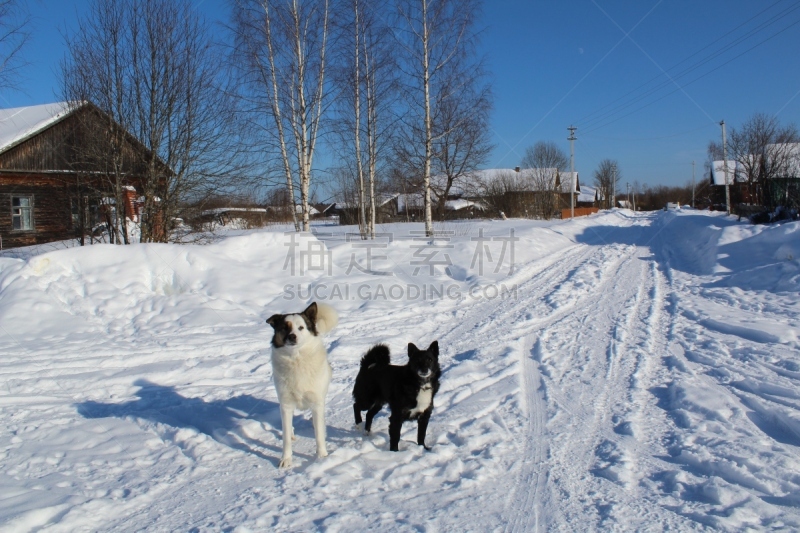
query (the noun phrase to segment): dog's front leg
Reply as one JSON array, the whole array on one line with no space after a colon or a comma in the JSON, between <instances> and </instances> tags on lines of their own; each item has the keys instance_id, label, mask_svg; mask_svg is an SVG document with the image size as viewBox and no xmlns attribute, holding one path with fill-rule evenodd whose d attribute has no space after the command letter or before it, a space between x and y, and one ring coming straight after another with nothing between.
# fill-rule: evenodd
<instances>
[{"instance_id":1,"label":"dog's front leg","mask_svg":"<svg viewBox=\"0 0 800 533\"><path fill-rule=\"evenodd\" d=\"M432 407L425 411L420 417L418 421L418 437L417 441L419 445L423 446L427 450L431 450L431 448L425 445L425 439L428 423L432 413Z\"/></svg>"},{"instance_id":2,"label":"dog's front leg","mask_svg":"<svg viewBox=\"0 0 800 533\"><path fill-rule=\"evenodd\" d=\"M317 457L321 458L327 456L326 443L326 432L324 406L324 402L319 404L315 404L312 408L312 423L314 428L317 447Z\"/></svg>"},{"instance_id":3,"label":"dog's front leg","mask_svg":"<svg viewBox=\"0 0 800 533\"><path fill-rule=\"evenodd\" d=\"M283 451L282 457L278 467L283 468L288 468L292 466L292 452L293 430L292 422L294 411L294 405L281 403L280 408L282 421Z\"/></svg>"},{"instance_id":4,"label":"dog's front leg","mask_svg":"<svg viewBox=\"0 0 800 533\"><path fill-rule=\"evenodd\" d=\"M390 417L389 435L390 437L390 451L399 451L398 447L400 438L401 431L403 420L401 416L395 414L395 410Z\"/></svg>"}]
</instances>

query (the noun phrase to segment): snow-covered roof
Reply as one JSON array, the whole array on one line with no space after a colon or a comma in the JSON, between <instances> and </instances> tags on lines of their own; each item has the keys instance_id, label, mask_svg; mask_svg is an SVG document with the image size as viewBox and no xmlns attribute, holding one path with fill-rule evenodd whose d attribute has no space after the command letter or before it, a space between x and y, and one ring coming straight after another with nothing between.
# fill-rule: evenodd
<instances>
[{"instance_id":1,"label":"snow-covered roof","mask_svg":"<svg viewBox=\"0 0 800 533\"><path fill-rule=\"evenodd\" d=\"M309 214L312 215L320 214L319 210L316 209L316 208L309 204L308 209L309 207ZM296 208L296 213L298 214L302 214L302 205L297 205Z\"/></svg>"},{"instance_id":2,"label":"snow-covered roof","mask_svg":"<svg viewBox=\"0 0 800 533\"><path fill-rule=\"evenodd\" d=\"M334 198L334 203L330 205L335 205L339 209L354 209L358 207L358 201L352 201L352 202L341 199ZM381 207L400 195L397 193L392 194L376 194L376 206ZM327 211L328 207L324 210Z\"/></svg>"},{"instance_id":3,"label":"snow-covered roof","mask_svg":"<svg viewBox=\"0 0 800 533\"><path fill-rule=\"evenodd\" d=\"M787 143L785 144L767 144L765 150L772 165L784 167L770 172L770 178L795 177L800 177L800 143ZM739 161L729 159L727 162L729 183L747 182L746 167ZM713 185L725 185L724 161L719 160L713 162L711 172L711 181ZM748 168L756 167L761 160L762 155L748 155L746 161Z\"/></svg>"},{"instance_id":4,"label":"snow-covered roof","mask_svg":"<svg viewBox=\"0 0 800 533\"><path fill-rule=\"evenodd\" d=\"M573 173L569 172L561 172L560 174L561 192L569 193L571 188L573 193L580 193L579 184L579 174L577 171Z\"/></svg>"},{"instance_id":5,"label":"snow-covered roof","mask_svg":"<svg viewBox=\"0 0 800 533\"><path fill-rule=\"evenodd\" d=\"M729 160L727 161L728 173L728 181L731 185L736 181L742 182L747 180L746 179L743 174L743 168L739 161ZM713 162L711 172L711 180L713 185L725 185L725 162L721 160Z\"/></svg>"},{"instance_id":6,"label":"snow-covered roof","mask_svg":"<svg viewBox=\"0 0 800 533\"><path fill-rule=\"evenodd\" d=\"M475 202L463 199L459 199L455 200L449 200L445 202L445 209L452 211L456 211L467 208L473 206L477 209L484 210L485 206L479 202Z\"/></svg>"},{"instance_id":7,"label":"snow-covered roof","mask_svg":"<svg viewBox=\"0 0 800 533\"><path fill-rule=\"evenodd\" d=\"M220 208L215 208L202 211L202 215L206 216L232 212L253 212L266 213L268 210L268 208L242 207L222 207Z\"/></svg>"},{"instance_id":8,"label":"snow-covered roof","mask_svg":"<svg viewBox=\"0 0 800 533\"><path fill-rule=\"evenodd\" d=\"M408 209L420 209L424 207L424 199L422 194L418 193L397 194L398 208L398 212L404 212Z\"/></svg>"},{"instance_id":9,"label":"snow-covered roof","mask_svg":"<svg viewBox=\"0 0 800 533\"><path fill-rule=\"evenodd\" d=\"M784 144L771 144L767 145L767 151L772 153L778 164L784 164L786 167L783 172L776 173L773 177L778 177L778 175L783 175L786 177L800 177L800 143L786 143Z\"/></svg>"},{"instance_id":10,"label":"snow-covered roof","mask_svg":"<svg viewBox=\"0 0 800 533\"><path fill-rule=\"evenodd\" d=\"M560 192L569 192L569 172L560 172L557 168L521 169L492 168L473 171L455 181L448 193L452 196L474 196L484 192L486 187L496 183L503 183L504 188L513 191L553 190L555 181L558 179L561 185ZM444 190L447 178L443 175L435 175L430 178L434 190ZM575 172L576 179L579 172Z\"/></svg>"},{"instance_id":11,"label":"snow-covered roof","mask_svg":"<svg viewBox=\"0 0 800 533\"><path fill-rule=\"evenodd\" d=\"M577 202L587 202L585 203L593 202L596 200L603 200L604 198L597 188L585 185L581 185L580 191L577 198Z\"/></svg>"},{"instance_id":12,"label":"snow-covered roof","mask_svg":"<svg viewBox=\"0 0 800 533\"><path fill-rule=\"evenodd\" d=\"M0 153L5 151L56 123L76 108L68 102L58 102L54 103L6 109L0 109Z\"/></svg>"}]
</instances>

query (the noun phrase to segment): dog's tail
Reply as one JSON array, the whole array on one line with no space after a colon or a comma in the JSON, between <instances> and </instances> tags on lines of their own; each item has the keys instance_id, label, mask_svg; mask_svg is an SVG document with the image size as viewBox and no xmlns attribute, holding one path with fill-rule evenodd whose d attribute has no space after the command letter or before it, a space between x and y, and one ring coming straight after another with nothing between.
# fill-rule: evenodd
<instances>
[{"instance_id":1,"label":"dog's tail","mask_svg":"<svg viewBox=\"0 0 800 533\"><path fill-rule=\"evenodd\" d=\"M390 350L385 344L378 344L369 349L367 353L362 357L360 365L361 370L375 366L388 366L390 363Z\"/></svg>"},{"instance_id":2,"label":"dog's tail","mask_svg":"<svg viewBox=\"0 0 800 533\"><path fill-rule=\"evenodd\" d=\"M317 302L317 308L316 327L319 334L322 335L326 334L333 330L338 325L338 314L334 308L324 303Z\"/></svg>"}]
</instances>

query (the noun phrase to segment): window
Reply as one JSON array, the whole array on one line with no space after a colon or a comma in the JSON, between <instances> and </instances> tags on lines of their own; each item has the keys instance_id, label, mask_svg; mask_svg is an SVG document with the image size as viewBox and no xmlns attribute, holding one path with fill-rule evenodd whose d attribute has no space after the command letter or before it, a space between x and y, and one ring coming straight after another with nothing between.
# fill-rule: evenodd
<instances>
[{"instance_id":1,"label":"window","mask_svg":"<svg viewBox=\"0 0 800 533\"><path fill-rule=\"evenodd\" d=\"M33 198L29 196L14 196L12 199L12 226L13 230L33 230L33 211L32 213Z\"/></svg>"}]
</instances>

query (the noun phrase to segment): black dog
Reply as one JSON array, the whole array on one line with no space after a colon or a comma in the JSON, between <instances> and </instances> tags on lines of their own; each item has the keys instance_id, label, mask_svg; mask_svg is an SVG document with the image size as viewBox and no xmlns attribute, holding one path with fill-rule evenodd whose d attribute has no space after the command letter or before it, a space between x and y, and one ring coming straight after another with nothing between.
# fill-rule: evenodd
<instances>
[{"instance_id":1,"label":"black dog","mask_svg":"<svg viewBox=\"0 0 800 533\"><path fill-rule=\"evenodd\" d=\"M410 420L418 419L418 430L417 443L430 450L424 443L428 423L434 406L433 399L440 386L439 381L441 373L438 361L438 342L434 341L427 350L419 350L413 343L409 343L408 350L409 362L403 366L390 365L389 348L381 344L372 347L362 359L353 390L355 421L357 425L362 422L361 411L367 410L365 432L370 433L373 418L387 402L391 409L389 433L391 451L398 451L402 422Z\"/></svg>"}]
</instances>

